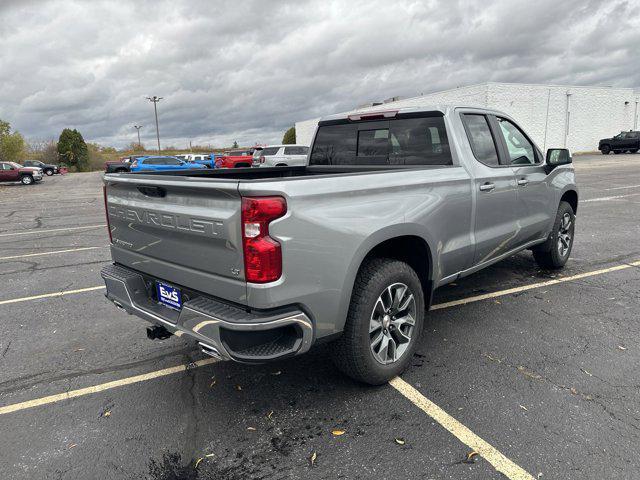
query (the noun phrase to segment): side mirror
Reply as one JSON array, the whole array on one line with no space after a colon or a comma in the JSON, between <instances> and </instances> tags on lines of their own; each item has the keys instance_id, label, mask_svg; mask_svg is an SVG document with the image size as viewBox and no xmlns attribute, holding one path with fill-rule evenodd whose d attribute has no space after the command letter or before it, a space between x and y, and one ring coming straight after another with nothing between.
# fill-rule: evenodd
<instances>
[{"instance_id":1,"label":"side mirror","mask_svg":"<svg viewBox=\"0 0 640 480\"><path fill-rule=\"evenodd\" d=\"M572 158L569 149L552 148L547 150L546 157L546 165L552 169L558 166L572 163Z\"/></svg>"}]
</instances>

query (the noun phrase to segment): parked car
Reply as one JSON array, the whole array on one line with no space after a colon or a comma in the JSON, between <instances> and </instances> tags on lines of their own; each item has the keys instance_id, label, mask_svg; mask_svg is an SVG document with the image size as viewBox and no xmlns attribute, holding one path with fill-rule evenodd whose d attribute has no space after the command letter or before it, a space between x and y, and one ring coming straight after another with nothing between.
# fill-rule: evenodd
<instances>
[{"instance_id":1,"label":"parked car","mask_svg":"<svg viewBox=\"0 0 640 480\"><path fill-rule=\"evenodd\" d=\"M307 146L295 145L277 145L265 147L253 155L253 167L294 166L299 166L306 165L309 149Z\"/></svg>"},{"instance_id":2,"label":"parked car","mask_svg":"<svg viewBox=\"0 0 640 480\"><path fill-rule=\"evenodd\" d=\"M225 153L216 160L216 168L238 168L251 167L253 162L253 158L252 154L253 150L249 149L245 150L233 150Z\"/></svg>"},{"instance_id":3,"label":"parked car","mask_svg":"<svg viewBox=\"0 0 640 480\"><path fill-rule=\"evenodd\" d=\"M105 162L105 173L122 173L130 171L131 163L138 158L142 158L139 156L129 156L127 157L123 157L116 161L109 161Z\"/></svg>"},{"instance_id":4,"label":"parked car","mask_svg":"<svg viewBox=\"0 0 640 480\"><path fill-rule=\"evenodd\" d=\"M182 155L185 157L184 160L189 162L198 163L204 165L209 168L216 168L215 159L215 154L211 153L212 154L190 154ZM176 156L179 158L182 156Z\"/></svg>"},{"instance_id":5,"label":"parked car","mask_svg":"<svg viewBox=\"0 0 640 480\"><path fill-rule=\"evenodd\" d=\"M13 162L0 162L0 182L20 182L25 185L30 185L42 180L43 176L43 171L38 167L26 167L20 164Z\"/></svg>"},{"instance_id":6,"label":"parked car","mask_svg":"<svg viewBox=\"0 0 640 480\"><path fill-rule=\"evenodd\" d=\"M207 167L198 163L184 161L172 156L142 156L135 159L130 165L130 172L153 171L185 170L196 169L203 169Z\"/></svg>"},{"instance_id":7,"label":"parked car","mask_svg":"<svg viewBox=\"0 0 640 480\"><path fill-rule=\"evenodd\" d=\"M640 131L624 131L612 138L600 139L598 148L602 154L608 155L612 151L616 154L625 153L623 152L636 153L640 148Z\"/></svg>"},{"instance_id":8,"label":"parked car","mask_svg":"<svg viewBox=\"0 0 640 480\"><path fill-rule=\"evenodd\" d=\"M31 167L40 168L46 176L51 176L55 174L59 174L64 173L60 169L58 165L50 164L46 164L40 161L34 160L27 160L22 163L26 167Z\"/></svg>"},{"instance_id":9,"label":"parked car","mask_svg":"<svg viewBox=\"0 0 640 480\"><path fill-rule=\"evenodd\" d=\"M161 339L173 333L198 341L204 353L221 359L257 363L303 354L315 343L331 340L330 351L337 366L355 379L378 385L401 373L411 362L435 289L529 248L543 268L561 269L570 257L579 197L570 155L567 149L549 149L545 156L513 119L501 112L475 108L415 108L328 117L319 122L307 166L176 173L162 176L152 173L124 179L106 174L104 192L113 263L102 270L107 298L121 308L150 322L148 336Z\"/></svg>"}]
</instances>

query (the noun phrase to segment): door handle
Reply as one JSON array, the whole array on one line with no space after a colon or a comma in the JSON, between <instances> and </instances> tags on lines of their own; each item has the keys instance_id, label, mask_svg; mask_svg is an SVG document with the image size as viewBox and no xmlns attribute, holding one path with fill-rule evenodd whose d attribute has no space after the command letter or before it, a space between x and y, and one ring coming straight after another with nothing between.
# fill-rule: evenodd
<instances>
[{"instance_id":1,"label":"door handle","mask_svg":"<svg viewBox=\"0 0 640 480\"><path fill-rule=\"evenodd\" d=\"M487 182L479 187L480 191L486 192L491 191L494 189L495 189L495 184Z\"/></svg>"},{"instance_id":2,"label":"door handle","mask_svg":"<svg viewBox=\"0 0 640 480\"><path fill-rule=\"evenodd\" d=\"M530 182L527 179L523 178L524 179L519 179L517 180L517 184L520 186L525 186Z\"/></svg>"}]
</instances>

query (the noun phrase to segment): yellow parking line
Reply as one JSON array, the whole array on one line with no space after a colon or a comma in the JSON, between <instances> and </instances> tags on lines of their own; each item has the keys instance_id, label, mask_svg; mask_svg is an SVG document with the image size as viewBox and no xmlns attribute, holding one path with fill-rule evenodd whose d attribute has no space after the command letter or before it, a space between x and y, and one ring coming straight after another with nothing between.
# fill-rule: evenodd
<instances>
[{"instance_id":1,"label":"yellow parking line","mask_svg":"<svg viewBox=\"0 0 640 480\"><path fill-rule=\"evenodd\" d=\"M96 393L115 388L158 378L176 373L182 372L192 368L196 368L214 363L218 361L212 358L208 358L186 365L180 365L148 373L125 378L101 384L48 396L32 400L5 406L0 408L0 415L14 412L78 397Z\"/></svg>"},{"instance_id":2,"label":"yellow parking line","mask_svg":"<svg viewBox=\"0 0 640 480\"><path fill-rule=\"evenodd\" d=\"M562 283L590 277L640 266L640 261L637 261L629 263L583 273L565 277L558 278L546 281L489 293L434 305L431 306L431 310L437 310L479 301L487 299L494 298L524 291Z\"/></svg>"},{"instance_id":3,"label":"yellow parking line","mask_svg":"<svg viewBox=\"0 0 640 480\"><path fill-rule=\"evenodd\" d=\"M14 236L25 235L33 235L43 233L47 233L63 231L69 231L76 230L97 228L102 227L106 227L106 224L101 224L97 225L94 225L78 227L70 227L51 229L44 229L46 230L38 229L32 229L25 231L20 232L4 233L0 234L0 237Z\"/></svg>"},{"instance_id":4,"label":"yellow parking line","mask_svg":"<svg viewBox=\"0 0 640 480\"><path fill-rule=\"evenodd\" d=\"M512 480L534 480L534 477L502 454L497 449L481 438L464 425L458 421L437 405L424 396L412 386L397 376L388 383L411 402L453 435L459 440L488 461L496 470Z\"/></svg>"},{"instance_id":5,"label":"yellow parking line","mask_svg":"<svg viewBox=\"0 0 640 480\"><path fill-rule=\"evenodd\" d=\"M37 295L6 300L0 301L0 305L23 302L28 301L45 298L60 297L73 294L81 293L103 289L105 289L104 285L98 286L72 290L68 290L51 293Z\"/></svg>"},{"instance_id":6,"label":"yellow parking line","mask_svg":"<svg viewBox=\"0 0 640 480\"><path fill-rule=\"evenodd\" d=\"M106 245L101 247L81 247L73 249L59 250L46 252L17 255L2 257L0 257L0 260L5 260L31 257L58 254L74 252L106 248Z\"/></svg>"}]
</instances>

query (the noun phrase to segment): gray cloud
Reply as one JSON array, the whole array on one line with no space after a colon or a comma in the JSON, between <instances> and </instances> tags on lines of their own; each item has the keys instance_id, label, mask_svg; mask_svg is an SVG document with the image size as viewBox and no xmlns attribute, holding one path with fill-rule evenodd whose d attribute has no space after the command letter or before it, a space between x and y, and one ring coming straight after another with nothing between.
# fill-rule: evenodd
<instances>
[{"instance_id":1,"label":"gray cloud","mask_svg":"<svg viewBox=\"0 0 640 480\"><path fill-rule=\"evenodd\" d=\"M225 1L52 1L5 1L0 4L0 118L7 119L28 137L40 139L56 137L63 127L77 127L87 139L120 146L134 140L133 123L146 125L142 132L149 146L153 141L153 107L144 97L155 94L165 98L159 105L162 143L184 146L190 141L225 146L236 140L243 144L280 141L283 131L297 120L349 109L358 104L397 95L410 96L462 85L492 81L640 86L640 19L637 1L462 1Z\"/></svg>"}]
</instances>

